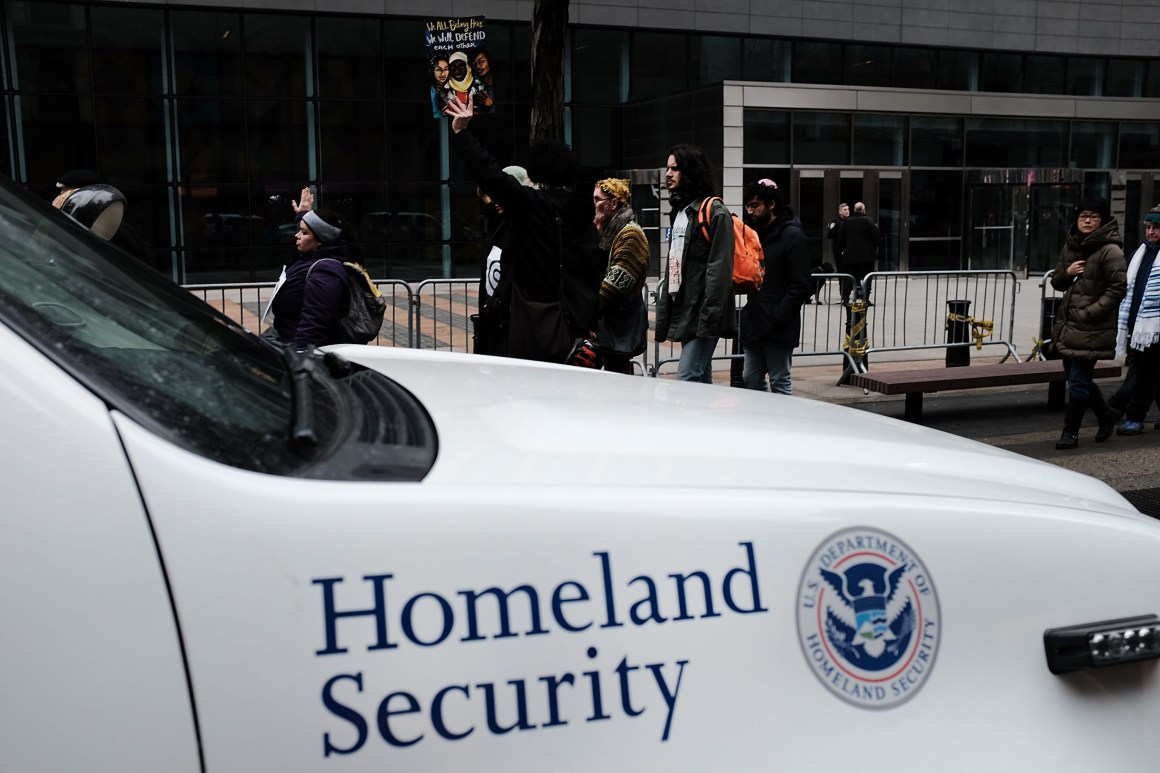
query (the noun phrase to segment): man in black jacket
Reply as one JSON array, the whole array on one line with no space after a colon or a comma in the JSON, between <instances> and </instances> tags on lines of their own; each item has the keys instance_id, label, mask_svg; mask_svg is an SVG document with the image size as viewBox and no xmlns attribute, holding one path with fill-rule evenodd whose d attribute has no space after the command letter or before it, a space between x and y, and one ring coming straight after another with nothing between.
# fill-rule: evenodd
<instances>
[{"instance_id":1,"label":"man in black jacket","mask_svg":"<svg viewBox=\"0 0 1160 773\"><path fill-rule=\"evenodd\" d=\"M758 182L747 186L744 193L749 222L759 235L765 259L765 275L760 291L749 295L741 314L741 335L745 347L743 377L746 388L792 395L791 377L792 351L800 342L801 319L800 308L811 295L812 289L807 238L791 207L785 204L783 192L778 188Z\"/></svg>"},{"instance_id":2,"label":"man in black jacket","mask_svg":"<svg viewBox=\"0 0 1160 773\"><path fill-rule=\"evenodd\" d=\"M487 341L478 345L479 353L563 363L575 340L588 337L596 327L598 294L604 267L594 223L594 208L591 196L578 194L568 188L575 180L577 163L566 143L542 140L531 143L525 165L529 187L504 171L468 129L474 110L471 97L466 104L450 100L445 112L452 118L453 144L481 190L502 208L507 225L507 243L501 255L500 279L494 294L481 311L478 331Z\"/></svg>"},{"instance_id":3,"label":"man in black jacket","mask_svg":"<svg viewBox=\"0 0 1160 773\"><path fill-rule=\"evenodd\" d=\"M857 201L850 217L843 224L838 240L840 255L838 267L840 271L850 274L854 277L855 282L860 284L866 275L874 270L874 265L877 259L881 236L878 224L867 216L865 204ZM848 303L852 287L844 287L843 292L843 302Z\"/></svg>"}]
</instances>

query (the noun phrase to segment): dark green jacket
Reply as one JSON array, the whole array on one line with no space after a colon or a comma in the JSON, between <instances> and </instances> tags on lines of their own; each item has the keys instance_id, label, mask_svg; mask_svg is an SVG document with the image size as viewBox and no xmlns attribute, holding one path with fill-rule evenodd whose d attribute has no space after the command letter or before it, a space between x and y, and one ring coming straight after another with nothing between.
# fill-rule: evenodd
<instances>
[{"instance_id":1,"label":"dark green jacket","mask_svg":"<svg viewBox=\"0 0 1160 773\"><path fill-rule=\"evenodd\" d=\"M670 294L668 287L667 262L662 258L658 292L656 326L656 340L686 342L695 338L713 338L732 335L735 327L735 310L732 283L734 239L733 217L719 200L712 205L708 226L709 240L705 238L696 222L698 209L703 199L697 199L685 207L689 220L689 232L686 236L683 258L681 287L676 294ZM674 222L677 214L676 209L670 213L670 223Z\"/></svg>"}]
</instances>

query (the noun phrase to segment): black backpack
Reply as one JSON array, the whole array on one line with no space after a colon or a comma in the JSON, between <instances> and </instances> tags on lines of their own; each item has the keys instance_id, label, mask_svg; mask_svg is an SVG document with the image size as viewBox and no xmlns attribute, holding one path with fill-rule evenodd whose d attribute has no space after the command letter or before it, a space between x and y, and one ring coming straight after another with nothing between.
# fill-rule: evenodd
<instances>
[{"instance_id":1,"label":"black backpack","mask_svg":"<svg viewBox=\"0 0 1160 773\"><path fill-rule=\"evenodd\" d=\"M345 270L348 295L345 314L338 320L338 328L346 343L367 344L378 336L383 324L387 302L362 266L355 262L342 262L332 258L321 258L308 269L306 281L315 264L322 260L333 260L341 263Z\"/></svg>"}]
</instances>

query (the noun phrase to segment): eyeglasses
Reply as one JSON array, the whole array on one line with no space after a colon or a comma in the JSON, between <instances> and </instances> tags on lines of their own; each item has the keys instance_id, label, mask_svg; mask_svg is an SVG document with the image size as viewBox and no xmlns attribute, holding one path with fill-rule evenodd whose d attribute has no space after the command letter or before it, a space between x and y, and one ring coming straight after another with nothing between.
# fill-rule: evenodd
<instances>
[{"instance_id":1,"label":"eyeglasses","mask_svg":"<svg viewBox=\"0 0 1160 773\"><path fill-rule=\"evenodd\" d=\"M764 204L759 201L754 201L745 204L745 210L754 210L762 206Z\"/></svg>"},{"instance_id":2,"label":"eyeglasses","mask_svg":"<svg viewBox=\"0 0 1160 773\"><path fill-rule=\"evenodd\" d=\"M1077 217L1077 221L1099 221L1102 219L1100 214L1086 213L1080 213Z\"/></svg>"},{"instance_id":3,"label":"eyeglasses","mask_svg":"<svg viewBox=\"0 0 1160 773\"><path fill-rule=\"evenodd\" d=\"M598 197L594 196L593 199L594 205L598 205L605 202L611 201L613 197Z\"/></svg>"}]
</instances>

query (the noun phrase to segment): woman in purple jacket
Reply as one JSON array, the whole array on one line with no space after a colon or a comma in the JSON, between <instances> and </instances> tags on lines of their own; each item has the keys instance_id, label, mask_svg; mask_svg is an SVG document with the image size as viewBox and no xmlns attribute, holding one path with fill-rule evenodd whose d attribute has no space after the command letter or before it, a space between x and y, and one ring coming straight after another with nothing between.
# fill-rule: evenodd
<instances>
[{"instance_id":1,"label":"woman in purple jacket","mask_svg":"<svg viewBox=\"0 0 1160 773\"><path fill-rule=\"evenodd\" d=\"M344 262L358 260L350 254L355 247L348 226L336 214L315 212L313 208L314 198L309 188L304 188L299 201L293 203L298 231L294 237L300 258L285 269L269 306L274 314L273 327L280 342L297 350L345 342L337 323L345 313L348 294Z\"/></svg>"}]
</instances>

